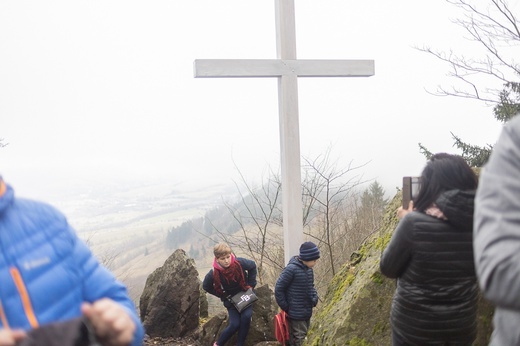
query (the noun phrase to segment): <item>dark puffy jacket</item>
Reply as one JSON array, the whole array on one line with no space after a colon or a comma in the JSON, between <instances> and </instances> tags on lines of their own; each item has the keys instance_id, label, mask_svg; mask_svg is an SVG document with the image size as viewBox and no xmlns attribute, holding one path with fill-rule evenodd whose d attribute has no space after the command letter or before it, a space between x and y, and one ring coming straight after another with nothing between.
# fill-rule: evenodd
<instances>
[{"instance_id":1,"label":"dark puffy jacket","mask_svg":"<svg viewBox=\"0 0 520 346\"><path fill-rule=\"evenodd\" d=\"M286 311L290 319L299 320L307 320L311 318L312 314L312 309L317 305L318 299L317 291L314 286L314 275L313 270L304 264L295 256L290 260L288 265L282 271L276 283L275 290L275 296L277 303L282 310Z\"/></svg>"},{"instance_id":2,"label":"dark puffy jacket","mask_svg":"<svg viewBox=\"0 0 520 346\"><path fill-rule=\"evenodd\" d=\"M256 278L257 274L257 270L256 263L251 260L239 257L235 258L240 264L243 270L245 278L246 284L254 288L257 283ZM206 292L218 297L215 290L213 285L214 281L213 276L213 269L211 269L206 275L203 281L203 288ZM231 296L243 290L242 289L238 282L232 282L228 285L225 281L221 279L224 291L227 293L227 296ZM225 308L231 308L233 306L226 297L219 297L224 304Z\"/></svg>"},{"instance_id":3,"label":"dark puffy jacket","mask_svg":"<svg viewBox=\"0 0 520 346\"><path fill-rule=\"evenodd\" d=\"M444 345L445 341L469 346L476 337L476 317L478 288L475 274L472 241L472 235L474 200L475 191L450 190L444 193L437 199L436 204L448 219L447 221L416 211L407 214L399 223L390 242L381 257L380 267L383 274L389 277L398 279L391 312L391 322L393 329L410 345Z\"/></svg>"}]
</instances>

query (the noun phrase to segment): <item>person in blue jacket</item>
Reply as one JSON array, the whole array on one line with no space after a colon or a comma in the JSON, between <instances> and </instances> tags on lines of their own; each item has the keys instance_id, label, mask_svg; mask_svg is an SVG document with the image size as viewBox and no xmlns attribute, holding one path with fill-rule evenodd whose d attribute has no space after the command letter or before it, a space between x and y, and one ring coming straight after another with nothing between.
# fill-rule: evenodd
<instances>
[{"instance_id":1,"label":"person in blue jacket","mask_svg":"<svg viewBox=\"0 0 520 346\"><path fill-rule=\"evenodd\" d=\"M206 275L203 281L203 289L208 293L220 298L224 305L227 309L229 317L229 321L228 325L223 331L213 346L224 346L229 339L238 331L237 342L237 346L243 346L249 331L252 315L253 305L246 308L240 313L227 298L240 292L256 286L257 267L255 262L245 258L237 257L233 254L229 245L225 243L219 243L214 246L214 254L213 267Z\"/></svg>"},{"instance_id":2,"label":"person in blue jacket","mask_svg":"<svg viewBox=\"0 0 520 346\"><path fill-rule=\"evenodd\" d=\"M97 338L103 345L118 346L128 345L137 346L142 345L144 330L132 301L129 297L125 286L116 279L113 274L100 264L84 242L79 238L62 213L46 203L15 197L14 189L0 178L0 346L13 345L23 340L31 330L56 322L65 322L83 316L89 321Z\"/></svg>"},{"instance_id":3,"label":"person in blue jacket","mask_svg":"<svg viewBox=\"0 0 520 346\"><path fill-rule=\"evenodd\" d=\"M310 325L310 319L313 312L313 308L318 304L318 295L314 285L314 275L313 268L320 257L320 252L317 246L312 242L304 242L300 247L299 256L295 256L291 258L288 264L282 271L275 285L275 298L280 308L286 312L288 317L290 338L289 343L292 346L300 346L305 339Z\"/></svg>"}]
</instances>

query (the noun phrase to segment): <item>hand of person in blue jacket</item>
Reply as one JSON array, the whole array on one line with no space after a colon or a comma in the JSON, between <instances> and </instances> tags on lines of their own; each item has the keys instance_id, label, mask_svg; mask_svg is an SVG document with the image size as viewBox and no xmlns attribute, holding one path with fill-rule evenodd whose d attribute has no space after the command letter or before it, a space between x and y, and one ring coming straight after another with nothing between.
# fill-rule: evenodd
<instances>
[{"instance_id":1,"label":"hand of person in blue jacket","mask_svg":"<svg viewBox=\"0 0 520 346\"><path fill-rule=\"evenodd\" d=\"M97 337L102 341L103 345L112 346L127 346L133 341L134 333L136 329L135 323L122 305L108 298L103 298L91 304L87 303L83 303L81 308L84 315L89 319L93 326Z\"/></svg>"},{"instance_id":2,"label":"hand of person in blue jacket","mask_svg":"<svg viewBox=\"0 0 520 346\"><path fill-rule=\"evenodd\" d=\"M16 343L26 337L26 333L22 330L0 329L0 346L12 346L16 345Z\"/></svg>"}]
</instances>

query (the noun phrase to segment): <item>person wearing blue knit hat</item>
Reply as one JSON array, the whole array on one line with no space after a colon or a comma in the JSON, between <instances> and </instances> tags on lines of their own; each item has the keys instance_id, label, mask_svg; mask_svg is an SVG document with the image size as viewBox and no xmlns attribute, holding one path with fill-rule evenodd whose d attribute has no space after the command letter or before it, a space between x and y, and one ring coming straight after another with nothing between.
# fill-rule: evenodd
<instances>
[{"instance_id":1,"label":"person wearing blue knit hat","mask_svg":"<svg viewBox=\"0 0 520 346\"><path fill-rule=\"evenodd\" d=\"M299 258L303 261L314 261L320 258L320 252L318 248L314 243L309 241L304 243L300 246L300 251Z\"/></svg>"},{"instance_id":2,"label":"person wearing blue knit hat","mask_svg":"<svg viewBox=\"0 0 520 346\"><path fill-rule=\"evenodd\" d=\"M299 255L292 257L287 265L282 271L275 285L275 296L277 303L287 314L287 318L289 322L289 329L290 339L288 345L293 346L298 346L302 345L306 337L310 324L313 308L318 304L318 295L314 285L314 277L313 268L320 257L320 252L318 248L314 243L309 241L304 243L300 246Z\"/></svg>"}]
</instances>

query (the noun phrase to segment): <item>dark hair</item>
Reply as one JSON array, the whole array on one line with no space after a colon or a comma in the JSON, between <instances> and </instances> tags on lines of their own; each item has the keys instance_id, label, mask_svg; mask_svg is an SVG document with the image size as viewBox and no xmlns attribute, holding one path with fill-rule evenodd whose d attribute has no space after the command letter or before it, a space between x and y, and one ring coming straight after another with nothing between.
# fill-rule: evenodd
<instances>
[{"instance_id":1,"label":"dark hair","mask_svg":"<svg viewBox=\"0 0 520 346\"><path fill-rule=\"evenodd\" d=\"M422 172L420 186L418 194L414 201L414 208L420 211L424 211L434 203L441 193L450 190L458 189L459 190L473 190L477 188L478 182L478 178L473 170L461 156L444 153L439 153L433 155L427 163Z\"/></svg>"}]
</instances>

